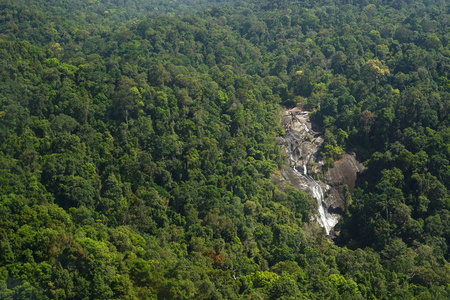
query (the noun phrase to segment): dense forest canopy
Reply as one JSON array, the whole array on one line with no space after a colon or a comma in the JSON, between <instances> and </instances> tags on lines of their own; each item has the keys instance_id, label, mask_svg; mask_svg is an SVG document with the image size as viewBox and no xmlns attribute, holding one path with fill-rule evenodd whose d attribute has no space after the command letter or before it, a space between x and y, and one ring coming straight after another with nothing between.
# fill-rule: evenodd
<instances>
[{"instance_id":1,"label":"dense forest canopy","mask_svg":"<svg viewBox=\"0 0 450 300\"><path fill-rule=\"evenodd\" d=\"M450 6L448 1L410 0L231 1L77 0L5 0L0 2L0 277L0 299L450 299L450 116ZM299 105L313 111L311 118L322 127L325 141L321 151L328 168L346 151L355 151L367 167L352 193L345 194L348 208L339 225L341 234L333 243L326 238L324 230L309 220L316 202L292 186L280 185L275 178L287 162L275 138L284 133L278 122L282 108Z\"/></svg>"}]
</instances>

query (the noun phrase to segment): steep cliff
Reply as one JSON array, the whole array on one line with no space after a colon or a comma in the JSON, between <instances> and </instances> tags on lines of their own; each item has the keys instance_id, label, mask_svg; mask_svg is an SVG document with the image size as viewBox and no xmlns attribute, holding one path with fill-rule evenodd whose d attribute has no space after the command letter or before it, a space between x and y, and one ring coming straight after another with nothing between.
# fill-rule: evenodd
<instances>
[{"instance_id":1,"label":"steep cliff","mask_svg":"<svg viewBox=\"0 0 450 300\"><path fill-rule=\"evenodd\" d=\"M306 192L317 200L317 212L313 214L313 218L320 226L324 227L328 235L333 234L333 230L337 223L345 208L343 190L344 185L348 186L351 191L353 189L357 176L363 169L363 165L357 161L354 154L345 154L341 160L335 162L335 166L327 171L323 175L323 167L324 163L320 155L320 148L324 140L318 128L310 121L308 112L295 112L285 112L282 117L281 124L285 130L285 135L278 138L279 142L286 151L289 167L281 172L282 180L286 180L293 186Z\"/></svg>"}]
</instances>

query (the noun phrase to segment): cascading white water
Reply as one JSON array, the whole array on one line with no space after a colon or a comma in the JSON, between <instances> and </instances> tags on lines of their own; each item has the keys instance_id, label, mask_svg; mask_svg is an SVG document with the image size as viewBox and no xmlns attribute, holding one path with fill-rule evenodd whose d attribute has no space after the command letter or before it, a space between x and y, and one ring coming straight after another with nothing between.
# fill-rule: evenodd
<instances>
[{"instance_id":1,"label":"cascading white water","mask_svg":"<svg viewBox=\"0 0 450 300\"><path fill-rule=\"evenodd\" d=\"M285 134L277 138L279 142L285 150L288 157L289 167L281 171L281 181L288 181L293 187L306 192L317 201L318 210L314 213L312 218L321 226L325 228L327 235L336 235L340 233L333 230L344 211L345 204L341 189L345 183L349 188L353 188L358 174L364 170L364 166L358 162L354 153L346 153L340 160L336 162L335 166L324 173L323 170L324 163L320 154L320 148L324 141L324 137L315 129L309 118L309 113L298 109L287 110L282 116L281 123L285 130Z\"/></svg>"},{"instance_id":2,"label":"cascading white water","mask_svg":"<svg viewBox=\"0 0 450 300\"><path fill-rule=\"evenodd\" d=\"M290 161L289 165L298 176L297 188L309 192L317 202L318 206L318 216L315 217L320 226L324 227L328 236L337 223L339 215L328 212L324 192L324 188L329 189L330 187L326 184L316 180L308 174L308 167L311 163L310 159L315 158L315 154L318 150L319 144L306 138L309 136L315 136L316 134L307 125L304 119L302 122L297 116L293 116L288 124L286 134L283 138L286 151ZM301 173L296 167L302 168Z\"/></svg>"},{"instance_id":3,"label":"cascading white water","mask_svg":"<svg viewBox=\"0 0 450 300\"><path fill-rule=\"evenodd\" d=\"M308 133L312 135L314 135L314 134L308 127L305 123L302 123L302 125L307 133Z\"/></svg>"},{"instance_id":4,"label":"cascading white water","mask_svg":"<svg viewBox=\"0 0 450 300\"><path fill-rule=\"evenodd\" d=\"M301 176L307 179L310 184L307 186L309 186L313 196L316 200L318 205L319 219L318 221L321 226L325 228L327 236L337 223L339 218L335 215L331 214L325 210L324 193L323 188L320 183L315 180L309 175L307 174L307 170L306 165L303 165L303 169L304 173L302 175L294 166L293 169L294 171Z\"/></svg>"}]
</instances>

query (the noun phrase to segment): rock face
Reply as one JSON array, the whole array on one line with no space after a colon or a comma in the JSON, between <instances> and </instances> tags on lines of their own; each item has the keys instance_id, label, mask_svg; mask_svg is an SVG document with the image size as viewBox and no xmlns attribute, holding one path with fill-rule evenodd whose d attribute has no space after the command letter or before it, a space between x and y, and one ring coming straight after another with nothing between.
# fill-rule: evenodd
<instances>
[{"instance_id":1,"label":"rock face","mask_svg":"<svg viewBox=\"0 0 450 300\"><path fill-rule=\"evenodd\" d=\"M350 192L353 191L358 174L364 170L364 166L356 160L356 156L353 152L352 154L346 153L342 158L334 163L334 167L329 169L325 174L323 180L325 182L331 187L329 193L327 197L327 202L332 210L338 213L343 214L344 210L344 203L343 186L346 185L349 187Z\"/></svg>"},{"instance_id":2,"label":"rock face","mask_svg":"<svg viewBox=\"0 0 450 300\"><path fill-rule=\"evenodd\" d=\"M342 190L345 183L352 190L355 184L357 174L363 170L363 166L356 159L354 154L345 154L343 158L335 162L335 166L323 174L322 169L324 164L320 156L319 150L324 140L319 130L309 120L308 112L294 113L285 112L282 117L281 124L285 129L285 135L278 138L278 141L286 151L289 167L282 171L282 179L287 181L293 186L308 193L308 194L316 199L318 207L318 213L313 214L313 219L319 223L319 225L325 228L327 234L334 234L333 230L338 221L340 216L344 213L344 199ZM317 180L320 176L323 180Z\"/></svg>"}]
</instances>

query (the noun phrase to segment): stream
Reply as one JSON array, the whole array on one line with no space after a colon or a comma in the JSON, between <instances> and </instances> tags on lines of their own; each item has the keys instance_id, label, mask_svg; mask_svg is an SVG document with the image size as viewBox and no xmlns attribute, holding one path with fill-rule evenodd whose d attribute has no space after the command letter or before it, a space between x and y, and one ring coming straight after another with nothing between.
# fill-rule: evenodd
<instances>
[{"instance_id":1,"label":"stream","mask_svg":"<svg viewBox=\"0 0 450 300\"><path fill-rule=\"evenodd\" d=\"M288 181L296 188L306 192L317 201L318 209L317 213L313 213L313 218L326 232L329 235L337 223L341 215L331 211L329 202L325 193L332 189L328 184L320 180L316 180L313 176L321 173L323 164L319 154L320 145L323 143L323 139L319 132L314 131L309 120L308 111L296 114L291 114L287 113L283 115L282 122L286 132L280 141L287 154L289 162L289 168L283 172L284 179ZM308 174L308 168L313 174Z\"/></svg>"}]
</instances>

